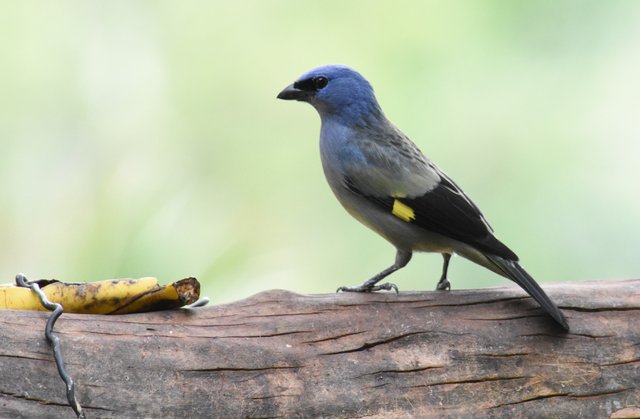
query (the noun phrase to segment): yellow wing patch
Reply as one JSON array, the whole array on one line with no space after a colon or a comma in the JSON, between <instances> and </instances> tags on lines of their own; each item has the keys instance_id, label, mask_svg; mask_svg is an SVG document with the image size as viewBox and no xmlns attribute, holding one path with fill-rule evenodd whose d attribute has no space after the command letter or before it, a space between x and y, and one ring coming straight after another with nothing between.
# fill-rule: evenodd
<instances>
[{"instance_id":1,"label":"yellow wing patch","mask_svg":"<svg viewBox=\"0 0 640 419\"><path fill-rule=\"evenodd\" d=\"M398 218L406 222L410 222L415 220L415 214L413 209L407 205L401 202L395 198L392 210L392 214Z\"/></svg>"}]
</instances>

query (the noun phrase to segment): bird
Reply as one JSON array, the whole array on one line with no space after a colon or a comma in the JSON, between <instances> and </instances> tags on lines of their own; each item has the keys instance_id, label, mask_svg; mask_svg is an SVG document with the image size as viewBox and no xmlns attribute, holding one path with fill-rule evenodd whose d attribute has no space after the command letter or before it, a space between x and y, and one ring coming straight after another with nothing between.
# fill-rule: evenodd
<instances>
[{"instance_id":1,"label":"bird","mask_svg":"<svg viewBox=\"0 0 640 419\"><path fill-rule=\"evenodd\" d=\"M442 273L435 290L450 290L450 283L447 276L451 255L456 254L513 281L527 292L564 330L569 331L569 326L564 315L534 279L520 265L518 256L494 236L493 230L479 209L454 181L438 167L398 128L385 115L377 100L372 86L356 69L340 64L322 65L306 72L276 95L278 99L305 102L313 106L320 116L320 153L323 170L328 183L335 196L349 214L384 238L396 248L395 260L393 264L358 286L341 286L337 292L368 292L399 289L392 283L379 284L383 279L407 265L415 252L441 253L443 257Z\"/></svg>"}]
</instances>

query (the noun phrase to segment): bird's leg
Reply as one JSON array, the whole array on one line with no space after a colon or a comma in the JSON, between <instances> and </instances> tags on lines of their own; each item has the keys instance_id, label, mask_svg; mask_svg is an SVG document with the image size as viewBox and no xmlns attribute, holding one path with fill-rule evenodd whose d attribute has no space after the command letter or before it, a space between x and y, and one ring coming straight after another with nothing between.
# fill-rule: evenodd
<instances>
[{"instance_id":1,"label":"bird's leg","mask_svg":"<svg viewBox=\"0 0 640 419\"><path fill-rule=\"evenodd\" d=\"M337 292L343 291L346 292L369 292L383 290L394 290L398 293L398 289L396 285L392 283L386 283L379 285L375 285L381 280L392 273L406 266L411 259L412 255L411 251L406 251L397 249L395 263L391 266L379 273L362 284L357 286L342 286L337 289Z\"/></svg>"},{"instance_id":2,"label":"bird's leg","mask_svg":"<svg viewBox=\"0 0 640 419\"><path fill-rule=\"evenodd\" d=\"M450 290L450 283L447 279L447 275L449 263L450 262L451 254L449 253L442 253L443 258L444 260L442 274L440 279L436 287L436 290Z\"/></svg>"}]
</instances>

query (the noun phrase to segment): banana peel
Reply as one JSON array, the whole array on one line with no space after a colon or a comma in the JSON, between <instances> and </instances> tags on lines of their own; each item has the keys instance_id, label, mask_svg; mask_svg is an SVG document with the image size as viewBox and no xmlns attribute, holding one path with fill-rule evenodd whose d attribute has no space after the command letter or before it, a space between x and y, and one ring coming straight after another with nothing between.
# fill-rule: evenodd
<instances>
[{"instance_id":1,"label":"banana peel","mask_svg":"<svg viewBox=\"0 0 640 419\"><path fill-rule=\"evenodd\" d=\"M65 312L70 313L97 314L126 314L178 308L193 303L199 299L200 285L196 278L186 278L164 286L159 284L157 279L152 276L138 279L116 279L85 283L66 283L53 280L42 280L37 282L41 289L50 301L61 304ZM0 309L33 310L39 310L46 311L36 294L29 289L11 284L0 284Z\"/></svg>"}]
</instances>

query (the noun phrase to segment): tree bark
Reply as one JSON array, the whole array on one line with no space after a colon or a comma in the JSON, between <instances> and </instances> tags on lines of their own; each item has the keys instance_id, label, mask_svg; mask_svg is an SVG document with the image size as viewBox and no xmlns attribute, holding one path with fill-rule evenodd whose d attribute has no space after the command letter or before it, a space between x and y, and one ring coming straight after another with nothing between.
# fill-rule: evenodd
<instances>
[{"instance_id":1,"label":"tree bark","mask_svg":"<svg viewBox=\"0 0 640 419\"><path fill-rule=\"evenodd\" d=\"M529 297L516 287L444 292L302 295L280 290L267 291L234 303L203 308L116 316L63 314L54 329L60 338L67 369L77 383L76 393L88 417L346 417L437 417L441 416L484 417L640 417L640 280L618 281L545 284L544 288L567 316L572 332L564 333ZM0 417L74 417L43 332L48 312L0 311Z\"/></svg>"}]
</instances>

